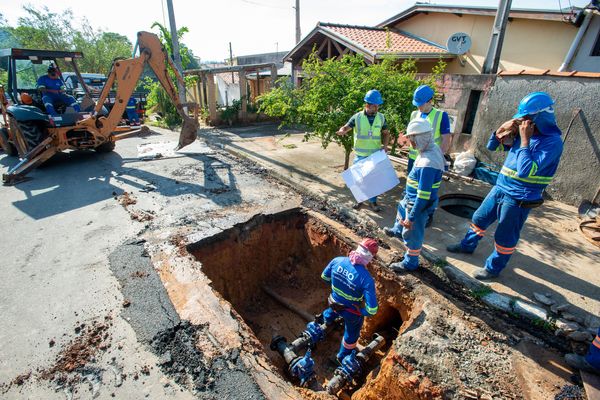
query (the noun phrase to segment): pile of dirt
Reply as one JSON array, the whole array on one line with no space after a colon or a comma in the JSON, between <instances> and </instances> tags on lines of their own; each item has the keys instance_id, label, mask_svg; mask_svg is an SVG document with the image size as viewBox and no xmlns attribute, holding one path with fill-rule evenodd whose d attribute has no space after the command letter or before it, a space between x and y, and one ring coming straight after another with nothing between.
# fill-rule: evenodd
<instances>
[{"instance_id":1,"label":"pile of dirt","mask_svg":"<svg viewBox=\"0 0 600 400\"><path fill-rule=\"evenodd\" d=\"M81 369L94 360L96 354L100 351L106 350L110 345L109 341L110 339L108 331L112 323L112 317L108 316L102 321L93 321L90 323L82 323L75 327L75 332L79 335L69 343L64 348L59 354L55 363L50 369L40 371L39 378L52 381L63 377L68 374Z\"/></svg>"}]
</instances>

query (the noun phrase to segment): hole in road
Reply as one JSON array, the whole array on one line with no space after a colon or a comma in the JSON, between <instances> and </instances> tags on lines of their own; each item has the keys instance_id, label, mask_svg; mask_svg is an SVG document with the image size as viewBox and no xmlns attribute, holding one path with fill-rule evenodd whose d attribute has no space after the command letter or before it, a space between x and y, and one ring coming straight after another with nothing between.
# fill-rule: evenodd
<instances>
[{"instance_id":1,"label":"hole in road","mask_svg":"<svg viewBox=\"0 0 600 400\"><path fill-rule=\"evenodd\" d=\"M447 194L439 197L439 207L449 213L462 218L471 219L475 211L476 211L483 201L482 197L476 195L464 194Z\"/></svg>"}]
</instances>

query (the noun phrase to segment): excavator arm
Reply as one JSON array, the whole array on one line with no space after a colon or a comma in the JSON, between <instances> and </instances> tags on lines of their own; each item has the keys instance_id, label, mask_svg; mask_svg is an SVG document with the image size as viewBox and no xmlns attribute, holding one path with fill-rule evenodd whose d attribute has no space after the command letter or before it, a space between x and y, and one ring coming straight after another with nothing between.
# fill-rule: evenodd
<instances>
[{"instance_id":1,"label":"excavator arm","mask_svg":"<svg viewBox=\"0 0 600 400\"><path fill-rule=\"evenodd\" d=\"M179 101L177 90L168 72L168 66L172 66L177 80L184 81L174 66L172 61L156 35L148 32L138 32L138 39L139 57L115 61L110 72L94 111L95 116L88 120L83 120L78 124L91 126L93 124L99 129L99 135L110 141L110 137L120 121L128 101L134 90L146 64L152 69L164 89L176 108L183 121L177 150L193 142L196 138L198 126L197 103L183 103ZM116 83L117 89L114 104L108 116L97 117L111 89ZM190 118L184 110L190 107L194 113L194 118Z\"/></svg>"}]
</instances>

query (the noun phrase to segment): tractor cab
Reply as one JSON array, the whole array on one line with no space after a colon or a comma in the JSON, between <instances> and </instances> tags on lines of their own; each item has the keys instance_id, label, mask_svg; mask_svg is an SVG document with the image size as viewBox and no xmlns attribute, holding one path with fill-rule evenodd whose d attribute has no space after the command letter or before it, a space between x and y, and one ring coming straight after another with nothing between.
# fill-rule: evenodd
<instances>
[{"instance_id":1,"label":"tractor cab","mask_svg":"<svg viewBox=\"0 0 600 400\"><path fill-rule=\"evenodd\" d=\"M74 71L76 75L80 75L75 60L84 57L81 52L38 50L12 48L0 50L0 66L8 70L8 80L5 92L11 104L6 110L17 122L28 121L37 121L41 123L46 123L50 126L64 126L73 125L81 118L83 113L75 111L73 104L67 104L60 99L53 99L52 104L56 114L50 117L42 98L43 94L38 89L38 79L48 74L48 70L51 65L55 67L57 72L56 76L62 81L64 90L65 83L60 68L61 64ZM83 96L78 102L80 110L85 110L94 106L91 98ZM85 81L81 79L81 87L85 92L90 93L85 85Z\"/></svg>"}]
</instances>

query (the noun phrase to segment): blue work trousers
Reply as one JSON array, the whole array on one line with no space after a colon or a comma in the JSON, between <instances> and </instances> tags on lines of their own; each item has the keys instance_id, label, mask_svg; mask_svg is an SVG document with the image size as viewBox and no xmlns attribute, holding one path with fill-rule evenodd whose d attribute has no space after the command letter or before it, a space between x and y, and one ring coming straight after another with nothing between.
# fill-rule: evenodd
<instances>
[{"instance_id":1,"label":"blue work trousers","mask_svg":"<svg viewBox=\"0 0 600 400\"><path fill-rule=\"evenodd\" d=\"M494 186L478 209L474 213L469 229L461 243L462 249L470 252L474 251L480 240L484 237L486 230L494 221L498 220L498 225L494 234L495 248L493 252L486 260L485 267L491 274L498 275L506 266L514 252L520 236L520 232L528 216L531 209L519 207L517 201L512 198L496 186Z\"/></svg>"},{"instance_id":2,"label":"blue work trousers","mask_svg":"<svg viewBox=\"0 0 600 400\"><path fill-rule=\"evenodd\" d=\"M356 155L354 160L353 163L354 164L355 164L368 157L369 156L360 156ZM374 203L378 202L377 201L377 197L376 196L374 197L369 199L369 202Z\"/></svg>"},{"instance_id":3,"label":"blue work trousers","mask_svg":"<svg viewBox=\"0 0 600 400\"><path fill-rule=\"evenodd\" d=\"M336 318L340 316L343 318L345 327L343 339L338 352L337 357L340 362L356 348L362 325L363 325L364 317L358 314L358 310L351 312L346 310L339 312L334 311L330 306L323 313L323 317L328 324L333 322Z\"/></svg>"},{"instance_id":4,"label":"blue work trousers","mask_svg":"<svg viewBox=\"0 0 600 400\"><path fill-rule=\"evenodd\" d=\"M588 352L586 356L586 361L593 367L600 372L600 328L598 328L597 334L589 348Z\"/></svg>"},{"instance_id":5,"label":"blue work trousers","mask_svg":"<svg viewBox=\"0 0 600 400\"><path fill-rule=\"evenodd\" d=\"M405 197L398 205L395 223L392 230L397 236L401 236L407 249L402 262L407 270L416 270L419 265L419 258L424 238L425 226L429 218L434 212L438 204L438 199L431 201L429 205L416 214L411 229L404 228L400 223L410 212L412 205Z\"/></svg>"},{"instance_id":6,"label":"blue work trousers","mask_svg":"<svg viewBox=\"0 0 600 400\"><path fill-rule=\"evenodd\" d=\"M43 102L47 112L49 114L52 116L56 116L60 115L56 111L54 105L55 103L60 102L65 104L74 108L76 112L80 112L80 107L74 97L63 93L47 93L42 97L42 102Z\"/></svg>"},{"instance_id":7,"label":"blue work trousers","mask_svg":"<svg viewBox=\"0 0 600 400\"><path fill-rule=\"evenodd\" d=\"M127 117L130 123L133 122L139 122L139 117L135 106L127 106L126 111Z\"/></svg>"}]
</instances>

